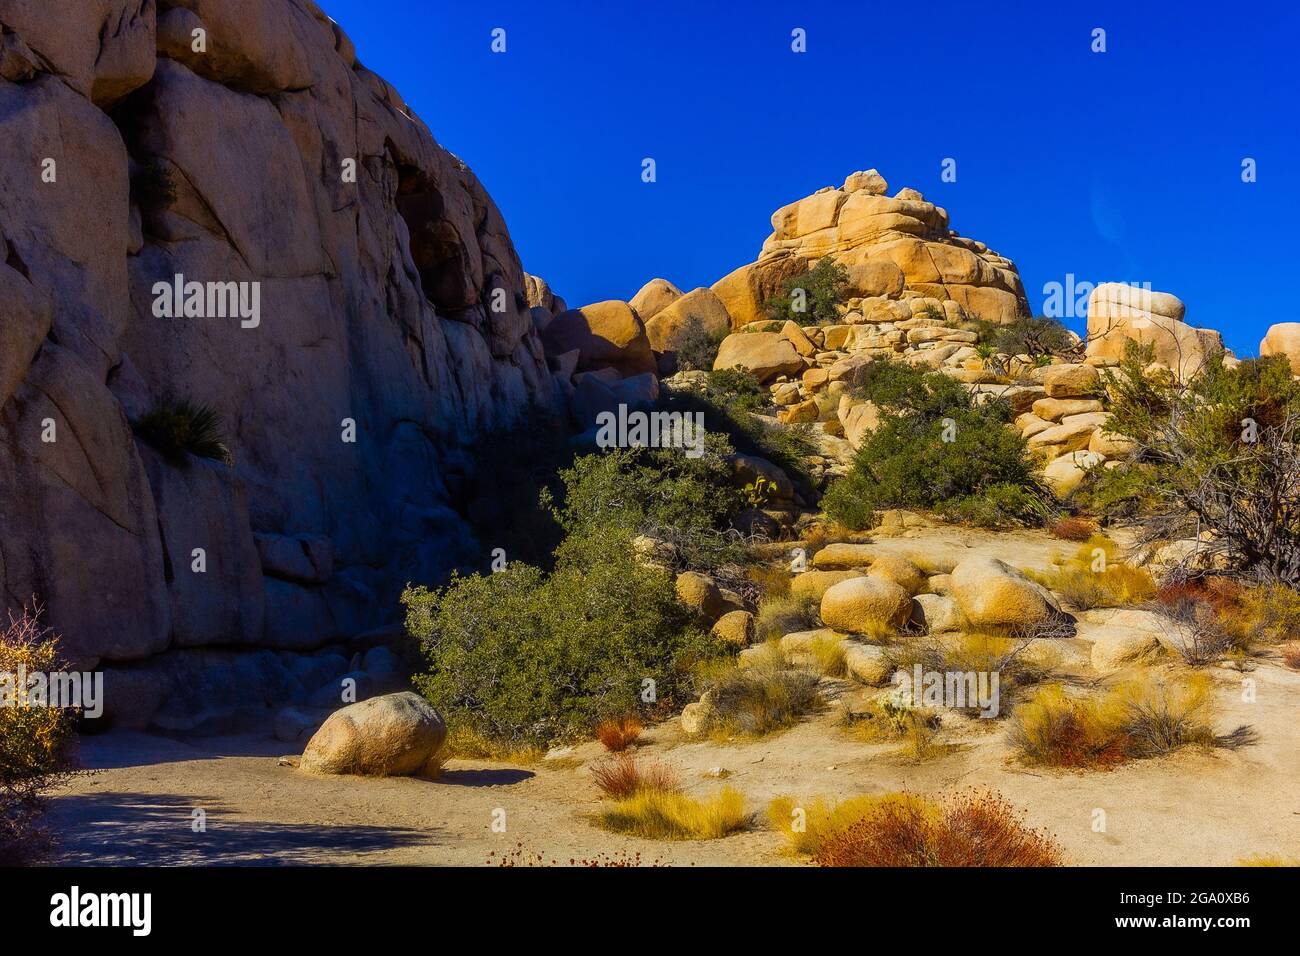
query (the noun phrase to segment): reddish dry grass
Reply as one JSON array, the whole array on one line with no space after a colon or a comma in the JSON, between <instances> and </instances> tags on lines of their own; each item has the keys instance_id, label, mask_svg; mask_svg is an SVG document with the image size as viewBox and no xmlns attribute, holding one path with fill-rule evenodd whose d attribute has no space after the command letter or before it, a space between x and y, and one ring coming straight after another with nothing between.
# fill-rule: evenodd
<instances>
[{"instance_id":1,"label":"reddish dry grass","mask_svg":"<svg viewBox=\"0 0 1300 956\"><path fill-rule=\"evenodd\" d=\"M1287 666L1293 669L1300 670L1300 645L1293 645L1283 650L1283 659Z\"/></svg>"},{"instance_id":2,"label":"reddish dry grass","mask_svg":"<svg viewBox=\"0 0 1300 956\"><path fill-rule=\"evenodd\" d=\"M1215 576L1209 576L1165 585L1159 589L1154 599L1157 603L1176 609L1195 603L1205 605L1221 616L1231 614L1238 609L1245 590L1243 586L1227 578Z\"/></svg>"},{"instance_id":3,"label":"reddish dry grass","mask_svg":"<svg viewBox=\"0 0 1300 956\"><path fill-rule=\"evenodd\" d=\"M638 718L627 716L622 718L607 720L598 725L596 729L596 735L603 745L611 752L622 752L639 741L643 727Z\"/></svg>"},{"instance_id":4,"label":"reddish dry grass","mask_svg":"<svg viewBox=\"0 0 1300 956\"><path fill-rule=\"evenodd\" d=\"M680 779L674 770L661 764L653 763L641 765L630 754L620 754L619 756L593 765L591 769L593 780L604 796L615 799L625 799L645 790L667 792L676 791L680 786Z\"/></svg>"},{"instance_id":5,"label":"reddish dry grass","mask_svg":"<svg viewBox=\"0 0 1300 956\"><path fill-rule=\"evenodd\" d=\"M1087 541L1091 536L1097 532L1097 525L1092 520L1076 517L1064 517L1053 523L1048 529L1051 534L1060 539L1079 542Z\"/></svg>"},{"instance_id":6,"label":"reddish dry grass","mask_svg":"<svg viewBox=\"0 0 1300 956\"><path fill-rule=\"evenodd\" d=\"M883 802L860 820L826 842L813 857L820 866L883 867L1042 867L1063 865L1063 852L1048 833L1027 828L1022 820L1024 816L999 794L987 790L965 791L940 803L919 797L907 796L903 800Z\"/></svg>"}]
</instances>

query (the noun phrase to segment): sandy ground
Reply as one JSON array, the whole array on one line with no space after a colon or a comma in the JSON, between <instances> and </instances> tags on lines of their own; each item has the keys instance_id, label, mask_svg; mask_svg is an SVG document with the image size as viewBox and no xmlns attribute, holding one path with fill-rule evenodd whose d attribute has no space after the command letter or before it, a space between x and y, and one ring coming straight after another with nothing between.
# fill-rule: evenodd
<instances>
[{"instance_id":1,"label":"sandy ground","mask_svg":"<svg viewBox=\"0 0 1300 956\"><path fill-rule=\"evenodd\" d=\"M83 741L83 762L99 771L79 778L54 801L52 817L64 840L59 862L78 864L267 863L481 865L512 855L521 862L610 859L679 864L777 865L797 862L783 853L783 839L760 819L752 832L700 843L668 843L612 836L588 822L599 802L584 765L602 754L599 744L583 745L563 760L519 766L481 761L452 761L439 781L312 777L278 763L276 741L247 737L184 742L144 734L116 733ZM1265 661L1247 675L1257 682L1256 702L1241 701L1241 673L1217 670L1220 732L1248 722L1259 732L1259 743L1237 751L1189 751L1104 772L1057 772L1019 768L1011 761L1000 729L959 731L954 751L918 764L900 756L892 745L861 743L838 728L831 710L775 737L743 742L685 742L673 723L651 728L641 752L677 767L691 792L703 794L725 785L712 774L720 767L756 811L777 795L842 797L902 789L931 793L975 784L995 787L1027 812L1029 823L1055 833L1072 863L1088 865L1228 865L1254 854L1300 857L1300 763L1296 745L1300 674ZM1094 810L1106 811L1106 832L1093 832ZM506 833L492 833L493 816L505 810ZM206 813L206 832L194 832L194 810Z\"/></svg>"},{"instance_id":2,"label":"sandy ground","mask_svg":"<svg viewBox=\"0 0 1300 956\"><path fill-rule=\"evenodd\" d=\"M599 803L586 766L604 755L599 743L584 744L558 760L522 765L454 759L439 780L312 777L279 763L285 744L254 737L184 740L124 732L83 739L82 762L96 772L79 777L53 801L51 816L63 839L59 862L73 864L347 864L486 865L508 857L520 863L613 860L685 865L791 865L782 836L767 827L762 811L774 796L839 798L901 789L934 794L972 785L994 787L1026 812L1028 823L1054 833L1073 865L1230 865L1254 854L1300 858L1300 672L1288 670L1275 657L1258 660L1246 673L1227 667L1214 668L1218 733L1249 723L1259 742L1237 751L1186 749L1166 758L1131 763L1110 771L1066 772L1024 768L1011 761L1001 723L953 718L942 738L954 744L946 754L918 763L900 755L895 744L861 742L840 729L833 707L783 733L753 741L687 741L674 721L649 729L640 753L676 767L691 793L706 794L728 784L742 791L756 818L752 830L720 840L689 843L656 842L607 834L589 822ZM1040 535L1020 535L1013 541L947 530L919 534L927 548L986 550L1005 557L1010 544L1019 566L1045 566L1069 546ZM882 547L912 548L915 536L880 541ZM1255 701L1243 701L1243 681L1255 684ZM1098 809L1105 812L1105 832L1093 830ZM196 809L206 814L206 829L195 827ZM491 829L504 810L505 833Z\"/></svg>"}]
</instances>

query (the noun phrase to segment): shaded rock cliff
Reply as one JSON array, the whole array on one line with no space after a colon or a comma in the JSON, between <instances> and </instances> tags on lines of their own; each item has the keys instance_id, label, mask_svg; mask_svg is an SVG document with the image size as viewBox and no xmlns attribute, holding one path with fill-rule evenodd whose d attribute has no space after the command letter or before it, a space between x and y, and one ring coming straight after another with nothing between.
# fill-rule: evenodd
<instances>
[{"instance_id":1,"label":"shaded rock cliff","mask_svg":"<svg viewBox=\"0 0 1300 956\"><path fill-rule=\"evenodd\" d=\"M85 666L236 649L311 650L383 624L404 581L435 580L477 548L460 513L474 485L470 445L485 429L509 424L528 403L554 404L555 390L534 325L538 283L526 279L501 214L470 169L442 148L392 87L362 65L344 32L308 0L0 0L0 471L0 586L10 608L37 597L73 659ZM233 464L190 456L177 464L137 437L132 423L174 398L210 406L218 412ZM179 277L206 290L200 313L167 318L169 296L159 290Z\"/></svg>"}]
</instances>

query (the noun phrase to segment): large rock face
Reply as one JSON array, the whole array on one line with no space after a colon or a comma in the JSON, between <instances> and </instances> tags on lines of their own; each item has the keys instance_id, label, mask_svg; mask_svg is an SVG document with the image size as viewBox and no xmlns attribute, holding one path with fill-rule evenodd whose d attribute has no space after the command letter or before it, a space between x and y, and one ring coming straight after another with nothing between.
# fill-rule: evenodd
<instances>
[{"instance_id":1,"label":"large rock face","mask_svg":"<svg viewBox=\"0 0 1300 956\"><path fill-rule=\"evenodd\" d=\"M828 187L776 211L772 217L773 232L764 243L757 261L731 272L712 287L730 314L734 329L764 318L763 302L781 287L782 280L800 273L828 255L847 269L850 277L850 309L871 322L871 314L919 297L950 303L972 316L999 323L1008 323L1030 310L1015 265L980 242L961 237L949 228L947 211L925 200L917 190L905 188L889 198L884 178L874 170L852 173L840 188Z\"/></svg>"},{"instance_id":2,"label":"large rock face","mask_svg":"<svg viewBox=\"0 0 1300 956\"><path fill-rule=\"evenodd\" d=\"M1091 292L1087 309L1088 342L1086 351L1091 360L1106 363L1122 359L1129 341L1153 348L1153 360L1166 366L1183 382L1197 374L1211 356L1220 355L1225 351L1220 333L1211 329L1194 328L1184 321L1185 305L1172 294L1153 291L1120 283L1101 283Z\"/></svg>"},{"instance_id":3,"label":"large rock face","mask_svg":"<svg viewBox=\"0 0 1300 956\"><path fill-rule=\"evenodd\" d=\"M527 403L557 400L529 305L560 301L525 276L499 211L467 166L444 150L391 86L361 65L346 35L309 0L172 0L161 13L154 0L80 0L0 0L0 359L0 581L7 607L37 597L77 663L138 661L169 649L243 645L293 650L315 649L382 623L404 581L435 580L478 548L457 510L474 468L466 448L483 429L508 424ZM168 395L215 408L234 465L205 460L169 461L135 438L131 425ZM159 303L175 277L244 293L245 312L233 316L212 297L187 317L169 318ZM193 49L197 29L206 31L206 50Z\"/></svg>"}]
</instances>

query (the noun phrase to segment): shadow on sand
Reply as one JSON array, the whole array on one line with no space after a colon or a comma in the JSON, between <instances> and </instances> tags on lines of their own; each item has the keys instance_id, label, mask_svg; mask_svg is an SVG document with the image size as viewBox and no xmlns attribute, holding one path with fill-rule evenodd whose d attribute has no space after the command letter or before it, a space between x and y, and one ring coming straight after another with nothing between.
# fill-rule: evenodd
<instances>
[{"instance_id":1,"label":"shadow on sand","mask_svg":"<svg viewBox=\"0 0 1300 956\"><path fill-rule=\"evenodd\" d=\"M328 865L334 862L351 864L366 863L355 856L398 848L443 845L442 831L348 825L286 824L234 819L215 798L189 798L139 793L69 795L54 802L49 818L60 839L51 863L70 866L120 865ZM201 806L206 813L206 832L192 832L192 811Z\"/></svg>"}]
</instances>

